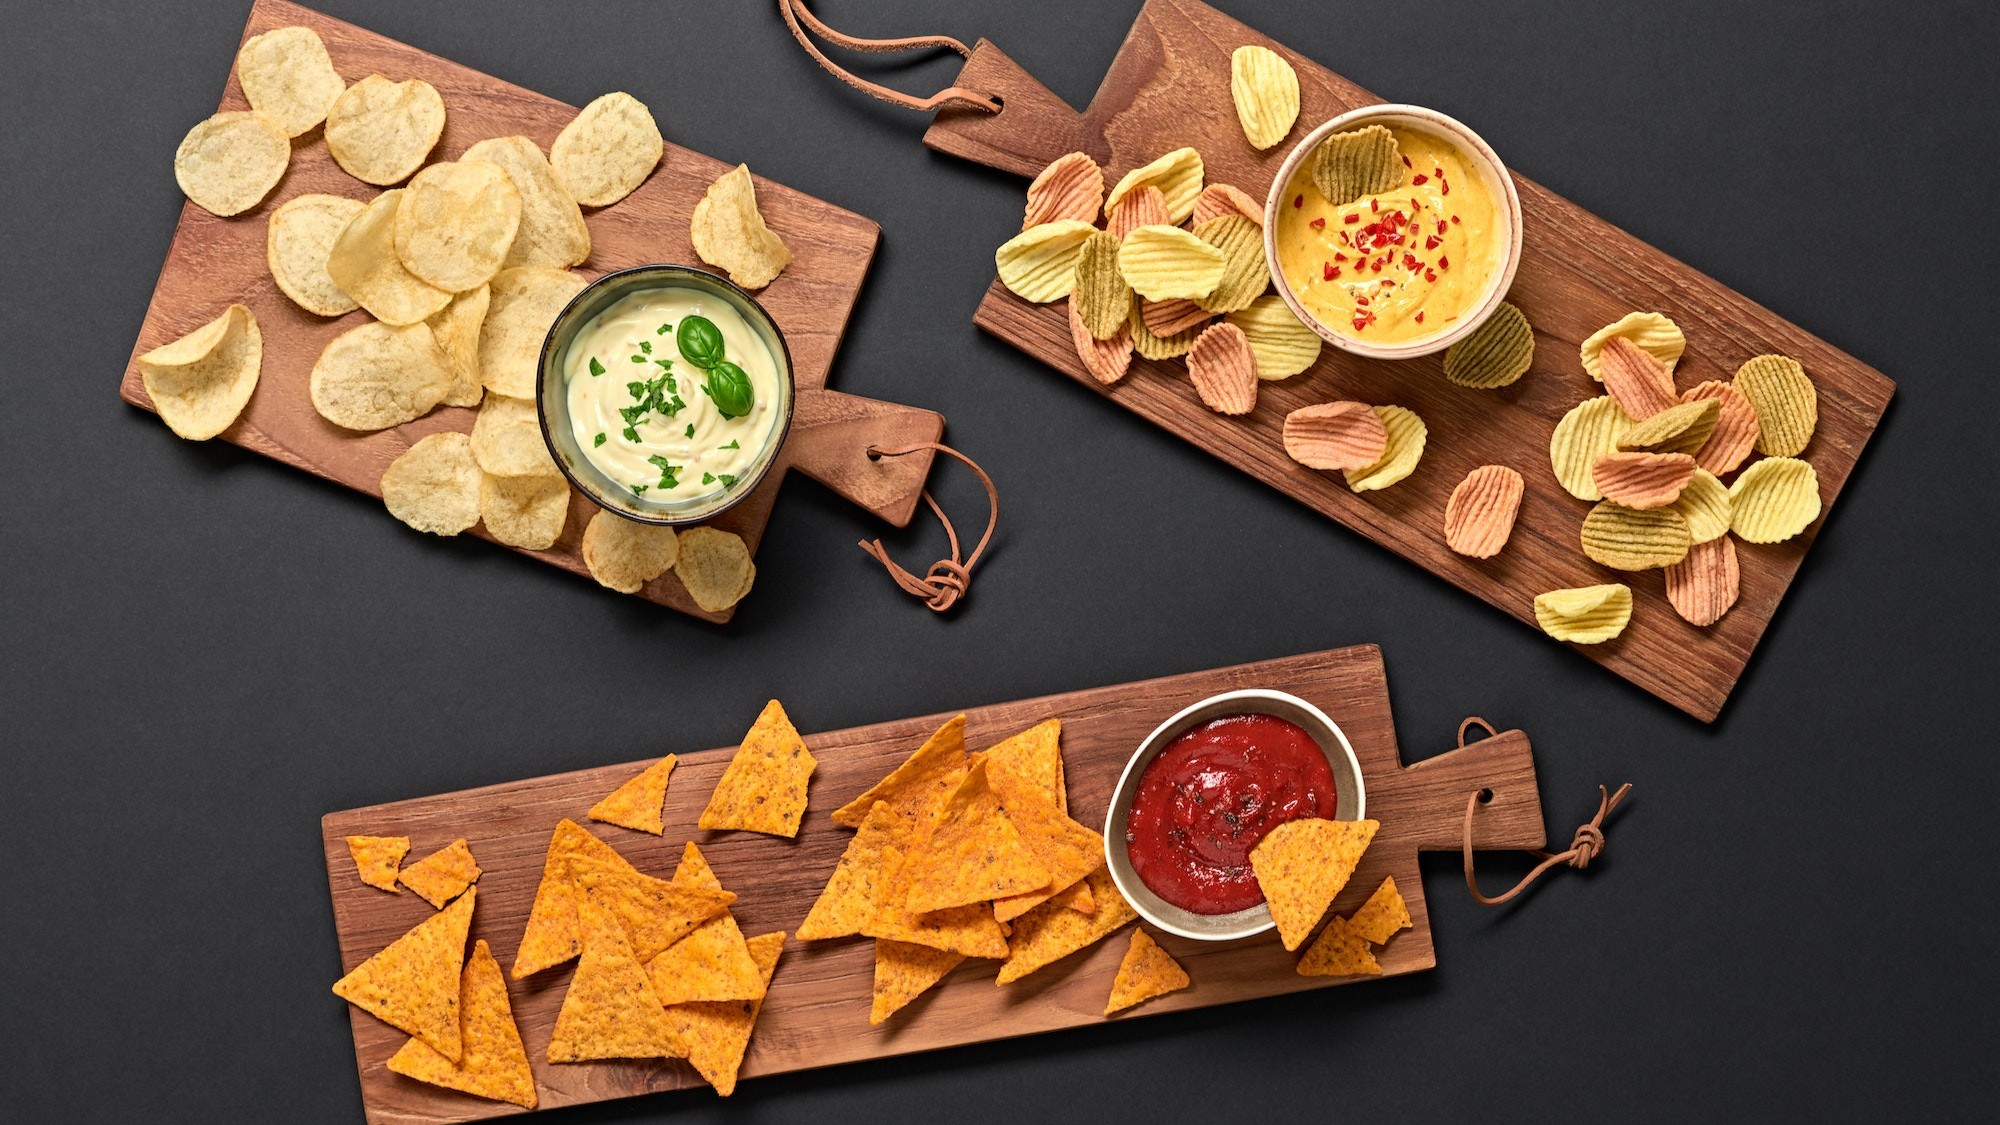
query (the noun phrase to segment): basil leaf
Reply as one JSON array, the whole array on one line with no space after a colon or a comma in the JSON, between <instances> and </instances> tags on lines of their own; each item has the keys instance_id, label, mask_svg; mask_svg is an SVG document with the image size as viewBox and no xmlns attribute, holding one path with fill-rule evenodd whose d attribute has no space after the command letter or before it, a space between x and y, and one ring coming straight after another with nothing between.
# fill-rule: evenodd
<instances>
[{"instance_id":1,"label":"basil leaf","mask_svg":"<svg viewBox=\"0 0 2000 1125\"><path fill-rule=\"evenodd\" d=\"M705 389L723 418L735 418L747 415L754 405L754 392L747 374L736 364L723 360L710 367Z\"/></svg>"},{"instance_id":2,"label":"basil leaf","mask_svg":"<svg viewBox=\"0 0 2000 1125\"><path fill-rule=\"evenodd\" d=\"M677 347L684 358L696 367L707 369L724 360L724 342L721 332L712 321L700 316L688 316L680 323L676 333Z\"/></svg>"},{"instance_id":3,"label":"basil leaf","mask_svg":"<svg viewBox=\"0 0 2000 1125\"><path fill-rule=\"evenodd\" d=\"M601 362L596 358L592 357L589 362L589 371L592 376L600 376L604 374L605 369Z\"/></svg>"}]
</instances>

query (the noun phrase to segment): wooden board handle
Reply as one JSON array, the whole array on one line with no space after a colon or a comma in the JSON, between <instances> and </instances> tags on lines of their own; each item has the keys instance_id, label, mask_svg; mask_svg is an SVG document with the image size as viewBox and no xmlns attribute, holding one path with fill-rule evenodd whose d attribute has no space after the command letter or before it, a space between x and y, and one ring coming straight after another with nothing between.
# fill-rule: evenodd
<instances>
[{"instance_id":1,"label":"wooden board handle","mask_svg":"<svg viewBox=\"0 0 2000 1125\"><path fill-rule=\"evenodd\" d=\"M1003 102L999 114L948 106L940 110L924 136L924 143L932 149L1026 177L1033 177L1060 155L1083 150L1102 165L1110 154L1101 134L1084 128L1083 116L1040 83L990 41L979 39L956 81L956 85L993 96Z\"/></svg>"},{"instance_id":2,"label":"wooden board handle","mask_svg":"<svg viewBox=\"0 0 2000 1125\"><path fill-rule=\"evenodd\" d=\"M1464 809L1469 794L1490 791L1491 795L1474 818L1474 846L1479 849L1522 850L1543 848L1546 840L1530 741L1523 731L1509 730L1403 768L1390 785L1370 787L1367 815L1386 824L1396 824L1398 837L1413 838L1419 850L1459 850L1462 845Z\"/></svg>"},{"instance_id":3,"label":"wooden board handle","mask_svg":"<svg viewBox=\"0 0 2000 1125\"><path fill-rule=\"evenodd\" d=\"M898 447L938 441L945 421L937 412L821 389L799 388L784 455L790 466L898 528L909 524L920 499L934 455L930 450L901 457L870 459L869 446Z\"/></svg>"}]
</instances>

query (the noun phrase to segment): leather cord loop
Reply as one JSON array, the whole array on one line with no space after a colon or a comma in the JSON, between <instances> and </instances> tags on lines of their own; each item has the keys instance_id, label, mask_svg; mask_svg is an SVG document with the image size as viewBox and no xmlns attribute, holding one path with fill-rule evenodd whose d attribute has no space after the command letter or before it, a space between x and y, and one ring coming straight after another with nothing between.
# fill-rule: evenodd
<instances>
[{"instance_id":1,"label":"leather cord loop","mask_svg":"<svg viewBox=\"0 0 2000 1125\"><path fill-rule=\"evenodd\" d=\"M1001 103L992 96L955 85L927 98L921 99L861 78L837 64L820 50L807 34L807 30L842 48L863 52L880 53L930 49L948 49L970 59L971 49L957 39L947 36L923 36L883 39L866 39L844 35L830 28L810 11L803 0L778 0L779 11L796 40L825 70L852 87L890 104L920 111L931 111L947 105L955 105L991 113L1000 113Z\"/></svg>"},{"instance_id":2,"label":"leather cord loop","mask_svg":"<svg viewBox=\"0 0 2000 1125\"><path fill-rule=\"evenodd\" d=\"M961 555L961 543L955 527L929 490L925 489L921 496L947 532L951 556L932 564L922 577L914 574L892 560L879 539L859 542L861 549L882 564L892 579L904 591L923 600L926 606L936 612L944 612L957 603L968 591L972 570L989 544L997 523L997 489L989 475L970 458L943 444L927 442L894 449L869 446L870 458L902 456L931 449L957 459L974 473L984 488L989 502L989 516L982 534L969 556Z\"/></svg>"},{"instance_id":3,"label":"leather cord loop","mask_svg":"<svg viewBox=\"0 0 2000 1125\"><path fill-rule=\"evenodd\" d=\"M1545 873L1562 864L1580 871L1586 869L1594 858L1602 854L1606 841L1602 826L1605 819L1629 794L1631 786L1628 782L1612 792L1600 785L1600 805L1594 816L1576 830L1569 848L1557 853L1536 850L1529 853L1541 861L1515 885L1501 895L1489 897L1481 892L1475 879L1472 832L1475 814L1481 801L1481 791L1468 794L1463 831L1463 865L1468 890L1474 899L1484 905L1495 906L1508 902L1520 894ZM1463 746L1463 725L1460 739Z\"/></svg>"}]
</instances>

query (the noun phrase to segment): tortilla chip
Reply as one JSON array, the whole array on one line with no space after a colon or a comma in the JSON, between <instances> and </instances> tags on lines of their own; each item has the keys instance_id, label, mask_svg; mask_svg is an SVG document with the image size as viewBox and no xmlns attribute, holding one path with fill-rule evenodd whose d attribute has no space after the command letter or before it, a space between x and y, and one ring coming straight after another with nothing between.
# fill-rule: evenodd
<instances>
[{"instance_id":1,"label":"tortilla chip","mask_svg":"<svg viewBox=\"0 0 2000 1125\"><path fill-rule=\"evenodd\" d=\"M887 802L877 802L855 836L851 838L831 876L794 936L801 941L823 940L860 934L870 919L884 874L884 849L896 838L903 822Z\"/></svg>"},{"instance_id":2,"label":"tortilla chip","mask_svg":"<svg viewBox=\"0 0 2000 1125\"><path fill-rule=\"evenodd\" d=\"M1053 872L1031 850L1010 817L991 781L987 762L981 757L972 764L967 777L942 807L925 848L910 850L912 869L907 909L921 914L1037 890L1048 885Z\"/></svg>"},{"instance_id":3,"label":"tortilla chip","mask_svg":"<svg viewBox=\"0 0 2000 1125\"><path fill-rule=\"evenodd\" d=\"M893 808L904 809L948 795L956 788L963 775L953 776L965 766L964 732L965 716L961 714L946 722L915 752L888 775L865 792L831 814L835 823L848 827L859 828L877 802L888 802Z\"/></svg>"},{"instance_id":4,"label":"tortilla chip","mask_svg":"<svg viewBox=\"0 0 2000 1125\"><path fill-rule=\"evenodd\" d=\"M1353 930L1348 920L1336 915L1301 959L1295 970L1301 975L1319 976L1380 975L1382 971L1364 938Z\"/></svg>"},{"instance_id":5,"label":"tortilla chip","mask_svg":"<svg viewBox=\"0 0 2000 1125\"><path fill-rule=\"evenodd\" d=\"M393 1026L422 1040L454 1063L461 1058L459 984L476 893L471 889L448 908L428 918L337 981L332 992Z\"/></svg>"},{"instance_id":6,"label":"tortilla chip","mask_svg":"<svg viewBox=\"0 0 2000 1125\"><path fill-rule=\"evenodd\" d=\"M664 834L663 804L670 777L677 760L675 755L669 754L626 782L591 808L587 814L590 819L658 836Z\"/></svg>"},{"instance_id":7,"label":"tortilla chip","mask_svg":"<svg viewBox=\"0 0 2000 1125\"><path fill-rule=\"evenodd\" d=\"M1250 851L1251 864L1287 951L1302 944L1353 872L1380 823L1372 820L1348 821L1301 819L1277 825Z\"/></svg>"},{"instance_id":8,"label":"tortilla chip","mask_svg":"<svg viewBox=\"0 0 2000 1125\"><path fill-rule=\"evenodd\" d=\"M621 859L615 866L584 858L572 858L570 865L572 876L582 889L582 903L595 902L605 907L623 923L634 953L643 964L693 933L700 925L724 913L737 896L723 889L643 875Z\"/></svg>"},{"instance_id":9,"label":"tortilla chip","mask_svg":"<svg viewBox=\"0 0 2000 1125\"><path fill-rule=\"evenodd\" d=\"M779 701L769 701L724 772L698 822L703 830L746 830L793 838L808 802L808 783L816 763Z\"/></svg>"},{"instance_id":10,"label":"tortilla chip","mask_svg":"<svg viewBox=\"0 0 2000 1125\"><path fill-rule=\"evenodd\" d=\"M1128 948L1113 983L1105 1012L1106 1016L1153 998L1188 987L1191 982L1186 970L1141 927L1134 927Z\"/></svg>"},{"instance_id":11,"label":"tortilla chip","mask_svg":"<svg viewBox=\"0 0 2000 1125\"><path fill-rule=\"evenodd\" d=\"M584 935L581 958L558 1015L546 1057L552 1064L610 1058L684 1057L686 1053L667 1014L654 995L645 972L616 916L592 901L584 904L581 912Z\"/></svg>"},{"instance_id":12,"label":"tortilla chip","mask_svg":"<svg viewBox=\"0 0 2000 1125\"><path fill-rule=\"evenodd\" d=\"M726 910L704 923L646 963L656 997L665 1005L701 1001L755 1000L763 995L763 984L756 964L732 915ZM688 842L673 878L673 882L718 891L724 889L693 842Z\"/></svg>"},{"instance_id":13,"label":"tortilla chip","mask_svg":"<svg viewBox=\"0 0 2000 1125\"><path fill-rule=\"evenodd\" d=\"M1384 945L1400 930L1412 928L1413 923L1404 900L1400 894L1392 877L1386 877L1383 882L1364 904L1347 917L1347 928L1373 945Z\"/></svg>"},{"instance_id":14,"label":"tortilla chip","mask_svg":"<svg viewBox=\"0 0 2000 1125\"><path fill-rule=\"evenodd\" d=\"M575 958L581 950L578 904L582 895L570 875L571 859L586 858L608 865L627 865L622 856L583 827L566 818L556 826L546 855L544 869L510 976L517 980Z\"/></svg>"},{"instance_id":15,"label":"tortilla chip","mask_svg":"<svg viewBox=\"0 0 2000 1125\"><path fill-rule=\"evenodd\" d=\"M505 979L486 942L479 939L465 965L460 982L461 1058L456 1064L417 1038L409 1040L388 1060L387 1066L394 1072L419 1081L533 1109L538 1105L533 1072L510 1006Z\"/></svg>"},{"instance_id":16,"label":"tortilla chip","mask_svg":"<svg viewBox=\"0 0 2000 1125\"><path fill-rule=\"evenodd\" d=\"M966 958L963 954L902 942L878 939L875 944L875 960L870 1025L878 1025L945 977Z\"/></svg>"},{"instance_id":17,"label":"tortilla chip","mask_svg":"<svg viewBox=\"0 0 2000 1125\"><path fill-rule=\"evenodd\" d=\"M1034 858L1051 873L1047 883L1036 891L1004 897L995 901L995 917L1002 922L1010 921L1075 885L1104 862L1104 842L1100 834L1072 820L1058 808L1049 788L1037 787L1009 768L994 769L989 758L988 767L995 791L1011 823L1020 834Z\"/></svg>"},{"instance_id":18,"label":"tortilla chip","mask_svg":"<svg viewBox=\"0 0 2000 1125\"><path fill-rule=\"evenodd\" d=\"M463 892L479 878L481 871L463 837L400 872L399 881L439 909Z\"/></svg>"},{"instance_id":19,"label":"tortilla chip","mask_svg":"<svg viewBox=\"0 0 2000 1125\"><path fill-rule=\"evenodd\" d=\"M1009 940L986 903L976 903L921 915L907 909L911 870L903 849L893 844L884 846L878 896L862 934L873 938L899 941L978 957L999 958L1007 956Z\"/></svg>"},{"instance_id":20,"label":"tortilla chip","mask_svg":"<svg viewBox=\"0 0 2000 1125\"><path fill-rule=\"evenodd\" d=\"M680 1004L665 1010L691 1063L722 1097L731 1095L763 1000ZM751 938L746 943L759 971L762 987L767 991L786 938L782 931Z\"/></svg>"},{"instance_id":21,"label":"tortilla chip","mask_svg":"<svg viewBox=\"0 0 2000 1125\"><path fill-rule=\"evenodd\" d=\"M997 983L1002 985L1015 981L1097 942L1136 917L1136 913L1117 890L1105 868L1101 866L1087 877L1098 909L1086 916L1052 901L1040 906L1018 919L1009 941L1009 953L998 974Z\"/></svg>"},{"instance_id":22,"label":"tortilla chip","mask_svg":"<svg viewBox=\"0 0 2000 1125\"><path fill-rule=\"evenodd\" d=\"M368 885L394 893L401 893L397 883L398 868L410 845L408 837L347 836L346 843L361 880Z\"/></svg>"},{"instance_id":23,"label":"tortilla chip","mask_svg":"<svg viewBox=\"0 0 2000 1125\"><path fill-rule=\"evenodd\" d=\"M1087 915L1094 914L1096 910L1095 896L1089 882L1078 882L1066 890L1062 891L1051 897L1050 902L1063 906L1078 913Z\"/></svg>"},{"instance_id":24,"label":"tortilla chip","mask_svg":"<svg viewBox=\"0 0 2000 1125\"><path fill-rule=\"evenodd\" d=\"M1011 770L1026 782L1048 792L1060 810L1067 812L1060 747L1061 719L1052 718L1018 733L984 751L991 768Z\"/></svg>"}]
</instances>

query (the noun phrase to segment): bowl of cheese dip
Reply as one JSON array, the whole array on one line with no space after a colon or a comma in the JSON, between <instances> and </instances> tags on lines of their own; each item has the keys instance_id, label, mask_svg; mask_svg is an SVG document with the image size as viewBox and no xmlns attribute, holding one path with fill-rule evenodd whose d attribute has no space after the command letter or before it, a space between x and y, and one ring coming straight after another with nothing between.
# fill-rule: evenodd
<instances>
[{"instance_id":1,"label":"bowl of cheese dip","mask_svg":"<svg viewBox=\"0 0 2000 1125\"><path fill-rule=\"evenodd\" d=\"M793 414L794 384L789 350L774 320L751 296L723 277L685 265L648 265L606 274L579 293L554 320L542 348L536 403L544 438L558 467L580 491L609 512L641 522L674 525L708 521L751 493L776 460Z\"/></svg>"}]
</instances>

